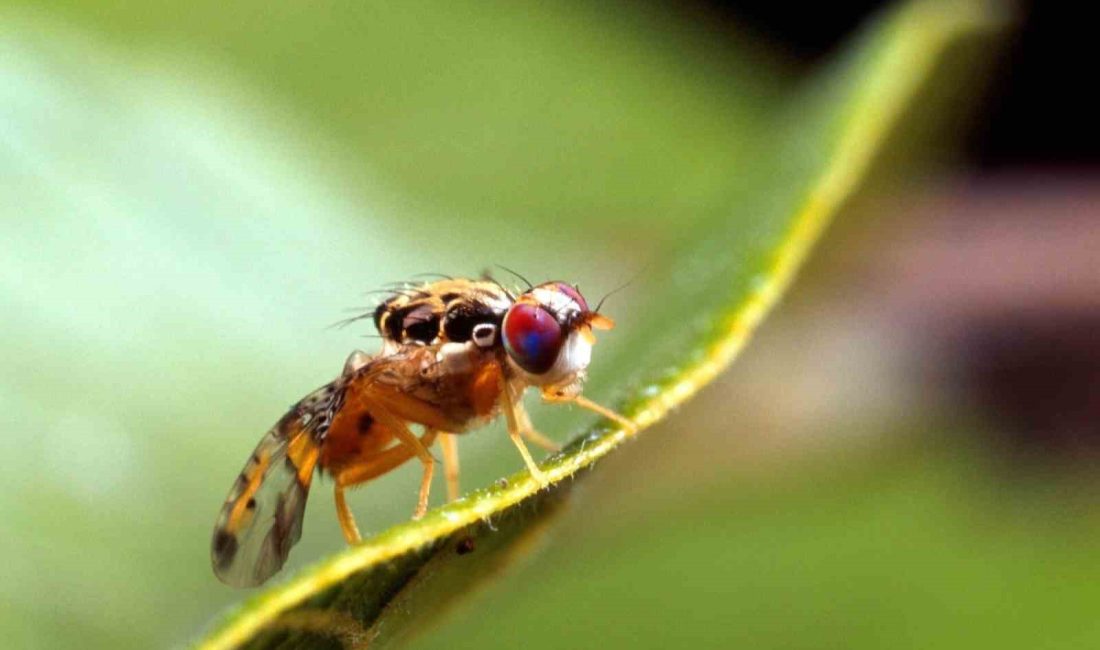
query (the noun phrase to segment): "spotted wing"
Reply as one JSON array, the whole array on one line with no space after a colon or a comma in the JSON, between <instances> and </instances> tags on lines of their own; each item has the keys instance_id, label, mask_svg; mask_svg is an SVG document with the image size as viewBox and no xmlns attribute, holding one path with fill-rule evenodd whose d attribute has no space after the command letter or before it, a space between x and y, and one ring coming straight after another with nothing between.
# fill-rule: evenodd
<instances>
[{"instance_id":1,"label":"spotted wing","mask_svg":"<svg viewBox=\"0 0 1100 650\"><path fill-rule=\"evenodd\" d=\"M320 453L320 444L331 417L339 409L342 396L340 380L316 391L296 405L263 437L232 488L220 513L213 534L211 553L214 572L224 583L237 587L257 586L281 569L287 559L290 549L300 539L304 511L311 481Z\"/></svg>"},{"instance_id":2,"label":"spotted wing","mask_svg":"<svg viewBox=\"0 0 1100 650\"><path fill-rule=\"evenodd\" d=\"M449 382L460 379L470 371L457 372L438 360L440 346L405 346L388 355L372 358L356 353L348 361L343 376L302 399L264 436L233 486L220 513L213 534L211 555L214 572L223 582L236 587L258 586L283 567L291 548L300 538L305 505L312 477L335 419L353 418L357 423L370 402L393 411L399 418L439 430L459 431L471 415L465 399Z\"/></svg>"}]
</instances>

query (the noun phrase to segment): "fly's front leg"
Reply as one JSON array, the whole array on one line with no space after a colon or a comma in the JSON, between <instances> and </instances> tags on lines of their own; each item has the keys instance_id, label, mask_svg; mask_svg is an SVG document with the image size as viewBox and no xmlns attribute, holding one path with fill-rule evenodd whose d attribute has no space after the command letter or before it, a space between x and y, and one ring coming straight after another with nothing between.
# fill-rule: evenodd
<instances>
[{"instance_id":1,"label":"fly's front leg","mask_svg":"<svg viewBox=\"0 0 1100 650\"><path fill-rule=\"evenodd\" d=\"M562 446L535 429L525 408L521 399L517 397L514 401L517 423L520 428L521 435L528 440L548 451L553 452L558 452Z\"/></svg>"},{"instance_id":2,"label":"fly's front leg","mask_svg":"<svg viewBox=\"0 0 1100 650\"><path fill-rule=\"evenodd\" d=\"M440 441L443 453L444 467L444 473L446 480L448 492L448 501L453 501L457 499L460 493L459 484L459 459L457 447L457 435L444 433Z\"/></svg>"},{"instance_id":3,"label":"fly's front leg","mask_svg":"<svg viewBox=\"0 0 1100 650\"><path fill-rule=\"evenodd\" d=\"M568 396L550 391L543 391L542 396L545 401L553 403L573 403L598 414L614 422L620 426L629 434L634 435L639 429L634 422L614 411L590 400L579 394Z\"/></svg>"},{"instance_id":4,"label":"fly's front leg","mask_svg":"<svg viewBox=\"0 0 1100 650\"><path fill-rule=\"evenodd\" d=\"M533 478L545 487L550 482L546 476L536 464L523 441L522 432L519 423L516 405L518 401L513 397L511 389L506 382L501 393L509 436L521 455Z\"/></svg>"}]
</instances>

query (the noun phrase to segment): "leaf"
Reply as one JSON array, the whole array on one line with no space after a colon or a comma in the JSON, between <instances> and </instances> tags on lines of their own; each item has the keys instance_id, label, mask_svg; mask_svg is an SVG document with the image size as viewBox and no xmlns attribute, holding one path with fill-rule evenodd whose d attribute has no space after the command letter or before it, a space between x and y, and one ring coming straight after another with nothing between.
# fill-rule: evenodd
<instances>
[{"instance_id":1,"label":"leaf","mask_svg":"<svg viewBox=\"0 0 1100 650\"><path fill-rule=\"evenodd\" d=\"M867 177L870 167L918 92L954 43L996 26L996 20L971 4L914 3L884 17L851 51L817 78L787 98L768 126L748 146L759 155L752 170L731 170L743 192L721 216L689 227L685 247L660 265L660 273L646 278L645 324L617 349L625 356L611 367L636 367L639 373L618 407L643 430L661 420L717 376L733 360L786 289L825 226ZM572 488L599 460L629 440L631 434L604 421L588 429L542 465L552 484L544 490L524 471L433 511L421 520L398 525L305 571L292 580L253 597L199 644L201 648L362 647L381 648L396 644L481 578L501 569L546 527Z\"/></svg>"}]
</instances>

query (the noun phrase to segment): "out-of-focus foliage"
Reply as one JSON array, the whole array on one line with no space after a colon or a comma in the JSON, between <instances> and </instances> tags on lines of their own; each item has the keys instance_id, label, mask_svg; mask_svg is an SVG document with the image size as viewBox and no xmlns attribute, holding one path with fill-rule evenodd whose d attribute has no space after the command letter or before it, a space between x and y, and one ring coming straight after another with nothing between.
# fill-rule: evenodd
<instances>
[{"instance_id":1,"label":"out-of-focus foliage","mask_svg":"<svg viewBox=\"0 0 1100 650\"><path fill-rule=\"evenodd\" d=\"M618 359L619 378L637 377L624 413L644 427L656 422L714 378L735 355L783 290L829 217L856 188L894 123L949 44L987 25L973 14L920 6L899 13L883 23L838 67L827 71L828 78L783 103L777 118L762 123L762 132L770 134L770 148L756 161L753 188L724 218L711 222L687 251L661 265L667 282L650 282L640 308L646 319ZM512 546L529 544L530 532L557 509L580 471L588 468L629 437L621 428L603 426L579 438L543 465L553 485L544 490L525 472L509 477L507 484L476 492L418 521L399 526L304 573L299 579L257 597L208 641L211 648L233 648L252 638L247 647L323 646L339 638L346 647L368 642L375 648L392 644L455 596L469 591L477 577L497 572ZM685 310L695 309L693 320L683 323Z\"/></svg>"},{"instance_id":2,"label":"out-of-focus foliage","mask_svg":"<svg viewBox=\"0 0 1100 650\"><path fill-rule=\"evenodd\" d=\"M749 454L745 463L767 465L775 475L763 480L750 469L704 480L653 474L656 467L684 459L649 455L683 448L646 439L588 479L585 504L559 521L559 534L540 556L409 647L434 650L457 646L553 649L575 640L610 648L843 647L847 648L1092 647L1099 637L1091 610L1100 594L1096 536L1100 531L1094 504L1096 485L1065 480L1040 493L1013 492L992 472L982 450L959 451L957 439L971 432L939 423L943 436L913 436L911 431L878 432L908 437L904 443L870 453L815 453L796 461L764 461ZM826 427L813 430L813 435L841 437L849 433ZM569 623L556 624L554 615L567 612ZM686 432L669 426L668 435Z\"/></svg>"},{"instance_id":3,"label":"out-of-focus foliage","mask_svg":"<svg viewBox=\"0 0 1100 650\"><path fill-rule=\"evenodd\" d=\"M0 383L5 458L0 509L3 518L0 634L11 647L150 647L183 640L238 596L213 580L208 567L208 536L218 505L257 438L292 401L336 372L359 333L323 329L370 288L423 271L475 273L494 262L579 282L590 294L610 289L653 259L654 266L608 307L621 324L597 349L592 396L607 400L628 381L671 362L691 363L672 350L638 365L638 346L655 352L671 321L686 341L710 325L691 316L675 321L648 318L657 278L681 288L710 277L734 277L731 296L741 296L806 197L800 194L829 162L848 107L909 78L863 81L859 59L798 90L783 69L749 49L735 50L666 17L624 7L399 3L314 7L250 3L161 6L127 3L41 3L0 6L0 300L5 357ZM738 250L757 255L745 265L665 268L686 237L736 217ZM412 508L413 475L401 471L358 495L354 506L367 530L405 519ZM464 483L479 486L519 465L498 428L464 440ZM322 485L288 571L343 546ZM577 415L540 413L538 421L559 437L582 420ZM715 237L703 251L728 253Z\"/></svg>"}]
</instances>

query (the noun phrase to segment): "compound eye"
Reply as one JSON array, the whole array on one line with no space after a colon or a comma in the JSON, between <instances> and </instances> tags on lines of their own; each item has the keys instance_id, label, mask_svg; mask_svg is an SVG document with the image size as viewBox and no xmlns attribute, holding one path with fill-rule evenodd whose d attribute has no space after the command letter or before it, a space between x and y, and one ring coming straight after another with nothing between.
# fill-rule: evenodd
<instances>
[{"instance_id":1,"label":"compound eye","mask_svg":"<svg viewBox=\"0 0 1100 650\"><path fill-rule=\"evenodd\" d=\"M553 367L563 344L563 335L561 326L549 312L536 305L522 303L513 306L508 312L503 322L503 337L505 348L510 357L522 368L532 374L543 374Z\"/></svg>"}]
</instances>

